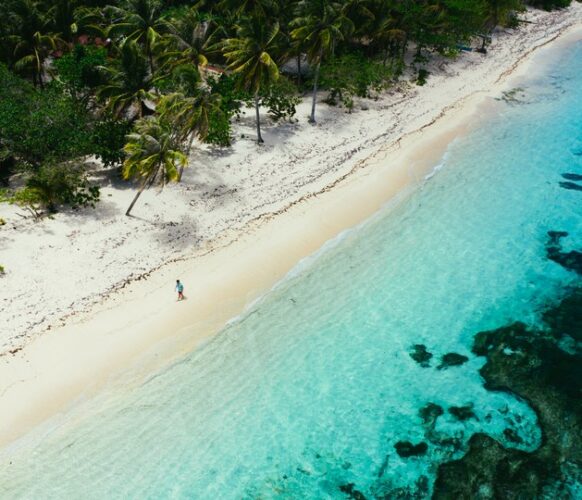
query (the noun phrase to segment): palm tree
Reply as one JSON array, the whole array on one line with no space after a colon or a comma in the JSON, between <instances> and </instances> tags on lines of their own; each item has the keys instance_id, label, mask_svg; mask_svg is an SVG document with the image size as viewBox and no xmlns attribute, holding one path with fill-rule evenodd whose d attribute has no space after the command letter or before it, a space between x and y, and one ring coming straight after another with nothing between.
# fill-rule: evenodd
<instances>
[{"instance_id":1,"label":"palm tree","mask_svg":"<svg viewBox=\"0 0 582 500\"><path fill-rule=\"evenodd\" d=\"M388 4L380 4L374 12L374 18L369 28L369 32L374 46L380 49L383 53L383 64L386 65L389 55L392 59L392 63L396 60L397 66L396 76L398 76L403 64L403 57L407 43L408 37L405 20L399 10Z\"/></svg>"},{"instance_id":2,"label":"palm tree","mask_svg":"<svg viewBox=\"0 0 582 500\"><path fill-rule=\"evenodd\" d=\"M78 28L76 23L75 12L76 3L75 0L56 0L54 6L51 10L52 18L52 25L55 31L61 34L62 39L69 43L71 43L77 32Z\"/></svg>"},{"instance_id":3,"label":"palm tree","mask_svg":"<svg viewBox=\"0 0 582 500\"><path fill-rule=\"evenodd\" d=\"M203 67L207 65L208 61L206 54L207 46L206 44L211 23L206 16L199 12L196 7L192 7L175 19L171 19L171 27L170 31L164 38L165 49L160 57L168 65L173 67L188 64L194 64L198 67Z\"/></svg>"},{"instance_id":4,"label":"palm tree","mask_svg":"<svg viewBox=\"0 0 582 500\"><path fill-rule=\"evenodd\" d=\"M344 13L349 20L353 23L355 28L357 26L358 35L363 36L368 36L371 23L375 20L375 15L374 8L378 4L373 2L373 0L345 0L343 8ZM389 3L390 2L380 2L381 7Z\"/></svg>"},{"instance_id":5,"label":"palm tree","mask_svg":"<svg viewBox=\"0 0 582 500\"><path fill-rule=\"evenodd\" d=\"M44 86L43 77L44 67L44 63L50 52L56 50L57 46L61 41L58 36L51 34L42 34L36 31L30 40L23 40L16 42L14 52L17 59L14 64L15 69L19 71L31 70L33 81L35 87L38 83L42 88Z\"/></svg>"},{"instance_id":6,"label":"palm tree","mask_svg":"<svg viewBox=\"0 0 582 500\"><path fill-rule=\"evenodd\" d=\"M162 9L162 3L158 0L127 0L125 7L107 6L107 12L115 18L114 22L109 31L110 37L115 38L122 36L130 40L136 41L144 46L149 63L151 72L154 73L153 53L155 44L161 34L169 32L171 29L170 23L161 17Z\"/></svg>"},{"instance_id":7,"label":"palm tree","mask_svg":"<svg viewBox=\"0 0 582 500\"><path fill-rule=\"evenodd\" d=\"M315 123L315 115L317 88L321 63L324 57L333 51L337 41L342 40L354 30L354 25L346 16L342 4L332 0L301 0L297 8L297 18L291 23L294 28L291 32L292 38L301 42L306 49L309 63L315 66L315 71L311 113L309 123Z\"/></svg>"},{"instance_id":8,"label":"palm tree","mask_svg":"<svg viewBox=\"0 0 582 500\"><path fill-rule=\"evenodd\" d=\"M136 122L135 131L127 136L127 142L123 149L127 156L123 166L123 177L127 179L139 177L142 181L138 191L128 208L125 215L129 216L135 204L142 193L146 188L152 186L156 181L163 186L169 181L178 179L178 167L187 165L187 157L180 149L176 134L169 123L156 116L149 116Z\"/></svg>"},{"instance_id":9,"label":"palm tree","mask_svg":"<svg viewBox=\"0 0 582 500\"><path fill-rule=\"evenodd\" d=\"M10 35L6 36L7 41L13 46L13 63L16 70L31 74L35 85L39 84L43 87L43 79L42 79L44 63L50 52L56 49L62 42L59 36L50 32L50 17L42 14L41 7L38 2L31 0L15 0L10 6L8 23L12 27Z\"/></svg>"},{"instance_id":10,"label":"palm tree","mask_svg":"<svg viewBox=\"0 0 582 500\"><path fill-rule=\"evenodd\" d=\"M146 100L153 98L153 79L147 67L147 62L136 42L131 40L126 40L119 49L119 59L115 60L113 65L100 67L107 82L97 90L97 96L107 102L106 107L118 117L134 105L138 107L137 116L142 117L150 112L145 104Z\"/></svg>"},{"instance_id":11,"label":"palm tree","mask_svg":"<svg viewBox=\"0 0 582 500\"><path fill-rule=\"evenodd\" d=\"M507 20L509 14L514 11L522 11L524 8L522 0L486 0L486 4L489 16L487 24L489 25L490 30L493 30L498 24L503 23Z\"/></svg>"},{"instance_id":12,"label":"palm tree","mask_svg":"<svg viewBox=\"0 0 582 500\"><path fill-rule=\"evenodd\" d=\"M220 95L211 93L206 86L200 84L194 87L194 93L191 86L189 95L178 92L164 96L160 101L157 107L157 110L163 118L173 123L176 129L177 136L180 142L188 140L188 145L185 153L188 158L193 144L194 139L197 138L202 141L208 136L210 119L210 115L214 113L221 113L220 104ZM180 182L183 174L184 165L182 165L179 171L177 181Z\"/></svg>"},{"instance_id":13,"label":"palm tree","mask_svg":"<svg viewBox=\"0 0 582 500\"><path fill-rule=\"evenodd\" d=\"M238 83L239 87L251 93L254 97L256 115L257 143L263 143L260 127L259 102L259 93L261 89L267 87L279 78L279 70L275 59L279 49L278 45L279 25L275 24L270 28L263 19L254 20L246 18L237 28L237 38L226 39L223 43L223 54L229 63L228 68L235 74L239 76Z\"/></svg>"},{"instance_id":14,"label":"palm tree","mask_svg":"<svg viewBox=\"0 0 582 500\"><path fill-rule=\"evenodd\" d=\"M219 3L219 8L225 11L233 13L238 16L246 14L256 18L259 17L263 18L270 17L276 18L278 11L278 4L276 0L221 0Z\"/></svg>"}]
</instances>

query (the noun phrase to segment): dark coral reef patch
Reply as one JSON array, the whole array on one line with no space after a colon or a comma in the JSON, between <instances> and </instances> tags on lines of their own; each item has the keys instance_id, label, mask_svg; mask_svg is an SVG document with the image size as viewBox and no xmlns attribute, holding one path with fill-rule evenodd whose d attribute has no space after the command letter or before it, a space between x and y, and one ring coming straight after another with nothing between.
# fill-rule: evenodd
<instances>
[{"instance_id":1,"label":"dark coral reef patch","mask_svg":"<svg viewBox=\"0 0 582 500\"><path fill-rule=\"evenodd\" d=\"M542 445L535 451L530 453L505 447L489 436L479 433L470 438L468 451L464 457L439 466L433 494L434 498L572 498L572 485L582 479L582 447L579 439L582 434L582 351L579 346L582 335L582 288L575 288L558 304L547 309L543 315L543 327L535 329L518 322L498 329L477 334L472 352L488 359L480 371L487 389L509 392L525 399L537 413L542 432ZM562 348L565 339L570 339L568 351ZM515 441L509 432L508 440Z\"/></svg>"},{"instance_id":2,"label":"dark coral reef patch","mask_svg":"<svg viewBox=\"0 0 582 500\"><path fill-rule=\"evenodd\" d=\"M427 349L425 345L421 344L414 344L409 352L410 357L415 361L422 367L430 367L430 359L434 356Z\"/></svg>"},{"instance_id":3,"label":"dark coral reef patch","mask_svg":"<svg viewBox=\"0 0 582 500\"><path fill-rule=\"evenodd\" d=\"M417 456L425 455L428 450L428 446L425 442L421 442L415 445L408 441L399 441L394 446L399 456L406 458Z\"/></svg>"},{"instance_id":4,"label":"dark coral reef patch","mask_svg":"<svg viewBox=\"0 0 582 500\"><path fill-rule=\"evenodd\" d=\"M442 356L440 365L436 368L441 369L445 369L449 367L459 366L467 362L469 358L464 355L452 352L453 353L448 353Z\"/></svg>"},{"instance_id":5,"label":"dark coral reef patch","mask_svg":"<svg viewBox=\"0 0 582 500\"><path fill-rule=\"evenodd\" d=\"M557 263L567 269L582 275L582 252L575 250L568 252L563 252L561 242L562 238L567 237L569 233L562 231L548 231L548 240L546 244L546 254L547 258Z\"/></svg>"}]
</instances>

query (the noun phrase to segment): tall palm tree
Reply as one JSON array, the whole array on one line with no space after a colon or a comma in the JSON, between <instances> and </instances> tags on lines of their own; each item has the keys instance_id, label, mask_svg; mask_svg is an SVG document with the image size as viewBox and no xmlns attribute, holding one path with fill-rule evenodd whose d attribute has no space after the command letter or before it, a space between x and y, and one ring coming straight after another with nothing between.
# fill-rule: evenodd
<instances>
[{"instance_id":1,"label":"tall palm tree","mask_svg":"<svg viewBox=\"0 0 582 500\"><path fill-rule=\"evenodd\" d=\"M522 11L524 7L522 0L486 0L486 4L488 12L488 27L492 30L497 25L506 21L509 14L514 11Z\"/></svg>"},{"instance_id":2,"label":"tall palm tree","mask_svg":"<svg viewBox=\"0 0 582 500\"><path fill-rule=\"evenodd\" d=\"M256 19L245 18L237 28L237 37L226 39L223 43L223 54L229 63L228 67L234 74L239 76L239 87L251 93L254 97L256 115L257 143L263 143L260 127L259 102L259 94L261 89L267 87L279 78L279 70L276 61L279 49L278 45L279 25L268 26L264 19Z\"/></svg>"},{"instance_id":3,"label":"tall palm tree","mask_svg":"<svg viewBox=\"0 0 582 500\"><path fill-rule=\"evenodd\" d=\"M207 51L207 41L210 31L211 21L195 7L192 7L176 18L171 20L171 28L168 34L164 38L165 47L163 52L160 56L164 63L168 64L174 67L186 64L194 64L199 67L203 67L207 65L208 61L206 53Z\"/></svg>"},{"instance_id":4,"label":"tall palm tree","mask_svg":"<svg viewBox=\"0 0 582 500\"><path fill-rule=\"evenodd\" d=\"M321 63L324 57L333 52L336 43L344 38L354 30L354 25L346 15L342 3L331 0L301 0L297 8L297 18L291 23L294 28L291 33L292 38L301 42L306 49L309 63L315 67L315 71L311 113L309 123L315 123L315 114L317 89Z\"/></svg>"},{"instance_id":5,"label":"tall palm tree","mask_svg":"<svg viewBox=\"0 0 582 500\"><path fill-rule=\"evenodd\" d=\"M373 0L345 0L343 7L344 12L346 16L357 28L357 34L360 36L365 36L369 34L369 29L372 22L374 21L375 17L374 7L376 6ZM390 2L381 2L381 5L385 5Z\"/></svg>"},{"instance_id":6,"label":"tall palm tree","mask_svg":"<svg viewBox=\"0 0 582 500\"><path fill-rule=\"evenodd\" d=\"M170 31L171 27L169 22L161 17L162 9L162 3L158 0L127 0L123 7L108 6L107 11L109 15L113 16L114 21L109 31L110 37L115 38L122 36L128 39L136 41L144 46L149 63L151 72L154 73L154 64L153 60L154 48L155 43L162 34Z\"/></svg>"},{"instance_id":7,"label":"tall palm tree","mask_svg":"<svg viewBox=\"0 0 582 500\"><path fill-rule=\"evenodd\" d=\"M153 98L153 79L148 69L146 60L139 47L135 41L127 40L119 48L119 57L112 65L101 67L103 73L107 83L98 88L97 97L106 101L106 106L115 116L119 117L133 106L137 106L137 116L142 117L150 112L146 106L146 101Z\"/></svg>"},{"instance_id":8,"label":"tall palm tree","mask_svg":"<svg viewBox=\"0 0 582 500\"><path fill-rule=\"evenodd\" d=\"M44 85L43 77L44 69L44 63L50 53L55 50L61 41L58 36L51 34L44 34L37 32L28 40L23 40L16 42L14 52L17 59L14 64L15 69L19 71L31 71L34 85L39 84L42 88Z\"/></svg>"},{"instance_id":9,"label":"tall palm tree","mask_svg":"<svg viewBox=\"0 0 582 500\"><path fill-rule=\"evenodd\" d=\"M45 15L39 2L32 0L14 0L10 5L8 23L11 27L11 34L6 37L6 41L12 45L13 49L12 61L16 70L32 75L33 83L43 85L44 63L50 52L56 49L62 42L61 38L56 34L50 32L50 16Z\"/></svg>"},{"instance_id":10,"label":"tall palm tree","mask_svg":"<svg viewBox=\"0 0 582 500\"><path fill-rule=\"evenodd\" d=\"M393 63L396 59L398 65L396 74L399 74L403 61L403 57L407 43L408 37L406 29L406 24L400 12L394 6L387 3L378 3L377 7L374 11L374 18L369 27L368 33L372 40L372 45L381 50L384 53L383 62L385 66L390 55Z\"/></svg>"},{"instance_id":11,"label":"tall palm tree","mask_svg":"<svg viewBox=\"0 0 582 500\"><path fill-rule=\"evenodd\" d=\"M127 144L123 147L127 157L123 166L123 175L125 179L136 178L141 178L142 182L125 215L129 216L136 202L144 190L153 185L156 181L163 186L169 181L178 180L178 168L187 164L187 157L180 149L176 134L169 123L156 116L149 116L136 122L135 131L127 136Z\"/></svg>"},{"instance_id":12,"label":"tall palm tree","mask_svg":"<svg viewBox=\"0 0 582 500\"><path fill-rule=\"evenodd\" d=\"M53 7L50 11L52 19L51 21L54 31L60 33L61 38L68 43L71 43L78 30L75 13L76 4L76 0L56 0Z\"/></svg>"},{"instance_id":13,"label":"tall palm tree","mask_svg":"<svg viewBox=\"0 0 582 500\"><path fill-rule=\"evenodd\" d=\"M209 132L210 115L214 113L221 113L219 95L211 93L206 85L198 84L192 92L192 87L189 88L189 94L178 92L164 96L157 105L157 110L163 118L174 124L178 139L182 142L189 140L185 153L188 158L192 147L194 139L205 140ZM184 165L179 170L177 181L181 181Z\"/></svg>"}]
</instances>

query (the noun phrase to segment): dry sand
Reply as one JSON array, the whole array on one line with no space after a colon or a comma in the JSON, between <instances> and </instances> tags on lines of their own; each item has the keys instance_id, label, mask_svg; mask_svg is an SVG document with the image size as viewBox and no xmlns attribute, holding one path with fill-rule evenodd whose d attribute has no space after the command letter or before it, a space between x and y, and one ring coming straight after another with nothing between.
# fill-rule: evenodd
<instances>
[{"instance_id":1,"label":"dry sand","mask_svg":"<svg viewBox=\"0 0 582 500\"><path fill-rule=\"evenodd\" d=\"M134 191L115 179L112 172L97 171L103 179L102 200L97 209L63 213L37 223L20 219L14 208L0 204L0 216L8 221L0 230L0 262L8 271L0 280L0 445L8 443L42 421L66 409L72 402L93 392L131 365L147 372L188 351L220 329L230 319L282 278L293 266L343 230L361 222L387 203L419 185L441 156L450 141L467 130L510 83L508 76L532 69L530 53L582 23L582 5L575 3L570 9L554 13L530 12L526 16L534 23L496 35L487 55L464 53L455 61L433 61L427 86L403 85L373 100L362 100L351 115L320 103L317 126L307 125L308 99L298 107L298 123L265 126L265 146L257 146L253 140L254 122L250 113L235 127L237 139L231 149L217 150L202 146L193 156L183 184L144 193L130 219L123 215ZM177 305L172 286L177 276L185 282L188 300Z\"/></svg>"}]
</instances>

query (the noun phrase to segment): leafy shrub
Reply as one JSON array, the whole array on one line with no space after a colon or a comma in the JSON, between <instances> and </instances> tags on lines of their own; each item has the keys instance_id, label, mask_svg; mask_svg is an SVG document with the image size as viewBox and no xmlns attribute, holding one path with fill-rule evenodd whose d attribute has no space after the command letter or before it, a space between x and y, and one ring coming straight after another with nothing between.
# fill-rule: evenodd
<instances>
[{"instance_id":1,"label":"leafy shrub","mask_svg":"<svg viewBox=\"0 0 582 500\"><path fill-rule=\"evenodd\" d=\"M64 164L58 165L47 165L43 166L27 180L26 188L36 192L42 205L46 207L49 211L54 212L58 204L66 204L72 206L73 208L90 206L94 207L99 198L99 187L90 185L87 180L86 176L80 169Z\"/></svg>"},{"instance_id":2,"label":"leafy shrub","mask_svg":"<svg viewBox=\"0 0 582 500\"><path fill-rule=\"evenodd\" d=\"M511 29L515 29L519 27L520 21L516 13L512 12L508 14L504 24L504 26Z\"/></svg>"},{"instance_id":3,"label":"leafy shrub","mask_svg":"<svg viewBox=\"0 0 582 500\"><path fill-rule=\"evenodd\" d=\"M208 83L211 89L211 93L220 95L220 109L211 111L209 118L209 129L205 142L225 147L231 145L231 119L233 116L240 117L242 104L251 98L249 94L239 90L237 86L237 81L235 77L222 74L220 76L208 78Z\"/></svg>"},{"instance_id":4,"label":"leafy shrub","mask_svg":"<svg viewBox=\"0 0 582 500\"><path fill-rule=\"evenodd\" d=\"M541 8L546 10L550 10L568 7L571 3L571 0L528 0L527 3L535 7Z\"/></svg>"},{"instance_id":5,"label":"leafy shrub","mask_svg":"<svg viewBox=\"0 0 582 500\"><path fill-rule=\"evenodd\" d=\"M5 269L3 265L0 265L0 275L6 274L5 273Z\"/></svg>"},{"instance_id":6,"label":"leafy shrub","mask_svg":"<svg viewBox=\"0 0 582 500\"><path fill-rule=\"evenodd\" d=\"M388 86L393 75L392 70L382 64L368 59L358 54L349 54L332 59L321 67L321 87L331 91L327 102L334 105L339 101L351 111L354 105L353 96L363 97L370 97L370 91L380 91Z\"/></svg>"},{"instance_id":7,"label":"leafy shrub","mask_svg":"<svg viewBox=\"0 0 582 500\"><path fill-rule=\"evenodd\" d=\"M90 118L86 109L78 104L72 96L66 92L62 84L53 82L43 90L36 89L28 82L11 74L4 66L0 65L0 150L4 157L13 157L20 166L37 168L46 160L63 161L91 153L91 133L89 125Z\"/></svg>"},{"instance_id":8,"label":"leafy shrub","mask_svg":"<svg viewBox=\"0 0 582 500\"><path fill-rule=\"evenodd\" d=\"M111 117L107 117L94 125L92 137L93 149L96 156L101 159L105 166L111 166L123 164L124 156L123 148L125 144L127 135L131 130L131 123L126 120L118 120Z\"/></svg>"},{"instance_id":9,"label":"leafy shrub","mask_svg":"<svg viewBox=\"0 0 582 500\"><path fill-rule=\"evenodd\" d=\"M422 68L418 70L418 74L416 82L417 85L421 86L426 85L429 74L430 74L428 70Z\"/></svg>"},{"instance_id":10,"label":"leafy shrub","mask_svg":"<svg viewBox=\"0 0 582 500\"><path fill-rule=\"evenodd\" d=\"M8 186L9 178L14 171L14 160L8 147L2 145L2 140L0 137L0 186Z\"/></svg>"},{"instance_id":11,"label":"leafy shrub","mask_svg":"<svg viewBox=\"0 0 582 500\"><path fill-rule=\"evenodd\" d=\"M241 111L242 103L251 98L247 93L238 90L236 78L222 73L219 77L211 77L207 79L211 89L211 93L218 93L221 97L221 110L229 117L235 116L240 117Z\"/></svg>"},{"instance_id":12,"label":"leafy shrub","mask_svg":"<svg viewBox=\"0 0 582 500\"><path fill-rule=\"evenodd\" d=\"M42 204L38 193L31 189L25 187L14 192L12 196L8 197L3 200L16 205L26 210L37 220L41 215L41 206Z\"/></svg>"},{"instance_id":13,"label":"leafy shrub","mask_svg":"<svg viewBox=\"0 0 582 500\"><path fill-rule=\"evenodd\" d=\"M94 88L102 83L98 67L105 65L107 54L105 49L101 47L85 46L77 44L72 51L55 60L54 64L57 68L60 79L69 87L77 91L87 88Z\"/></svg>"},{"instance_id":14,"label":"leafy shrub","mask_svg":"<svg viewBox=\"0 0 582 500\"><path fill-rule=\"evenodd\" d=\"M262 104L268 108L268 112L275 121L281 120L290 119L296 114L296 106L300 103L301 99L297 95L297 89L293 83L285 77L281 76L276 83L268 87L261 99Z\"/></svg>"},{"instance_id":15,"label":"leafy shrub","mask_svg":"<svg viewBox=\"0 0 582 500\"><path fill-rule=\"evenodd\" d=\"M85 174L81 169L65 164L58 165L44 165L29 177L24 188L16 190L12 195L5 196L4 200L24 208L36 218L40 217L42 209L46 209L50 212L55 212L59 204L69 205L74 208L90 206L94 207L100 196L99 187L94 185L90 185Z\"/></svg>"},{"instance_id":16,"label":"leafy shrub","mask_svg":"<svg viewBox=\"0 0 582 500\"><path fill-rule=\"evenodd\" d=\"M226 147L231 145L231 130L230 117L226 114L222 112L211 112L209 115L209 124L208 133L205 139L205 142L219 146Z\"/></svg>"}]
</instances>

